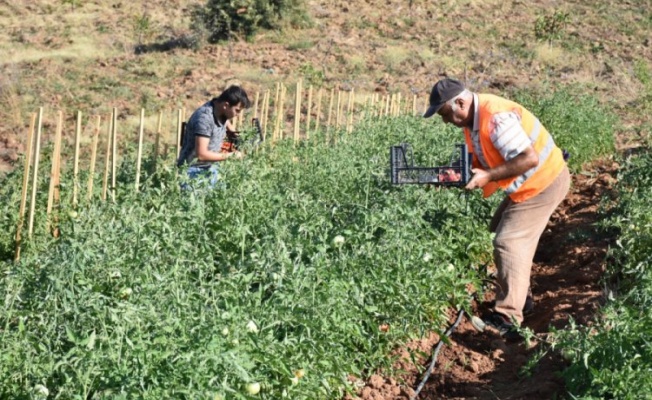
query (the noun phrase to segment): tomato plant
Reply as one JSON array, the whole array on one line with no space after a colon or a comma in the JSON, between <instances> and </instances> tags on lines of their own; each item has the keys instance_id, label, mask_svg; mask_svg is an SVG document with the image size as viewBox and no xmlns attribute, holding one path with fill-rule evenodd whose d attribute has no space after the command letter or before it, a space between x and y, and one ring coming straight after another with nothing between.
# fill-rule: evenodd
<instances>
[{"instance_id":1,"label":"tomato plant","mask_svg":"<svg viewBox=\"0 0 652 400\"><path fill-rule=\"evenodd\" d=\"M494 200L483 200L478 192L464 198L462 190L391 186L387 174L389 146L408 141L417 149L419 165L444 165L462 136L458 129L418 118L406 117L363 121L352 133L334 132L335 146L321 133L297 145L282 141L273 148L266 146L239 162L225 162L220 169L221 188L182 193L175 168L162 166L154 173L145 169L139 193L133 192L133 148L122 155L115 202L99 200L98 188L93 202L81 202L75 211L70 206L72 173L62 173L62 203L52 211L62 234L57 239L47 235L44 215L39 211L34 238L25 242L20 263L9 262L14 213L5 211L0 241L3 257L0 296L5 302L0 311L0 397L26 397L39 384L58 398L201 398L209 393L230 398L248 398L339 399L352 386L348 379L380 368L392 372L391 350L400 343L445 325L448 307L468 307L467 285L481 287L475 266L491 258L491 239L486 227ZM19 174L9 174L0 186L3 210L17 210ZM47 180L38 182L47 194Z\"/></svg>"}]
</instances>

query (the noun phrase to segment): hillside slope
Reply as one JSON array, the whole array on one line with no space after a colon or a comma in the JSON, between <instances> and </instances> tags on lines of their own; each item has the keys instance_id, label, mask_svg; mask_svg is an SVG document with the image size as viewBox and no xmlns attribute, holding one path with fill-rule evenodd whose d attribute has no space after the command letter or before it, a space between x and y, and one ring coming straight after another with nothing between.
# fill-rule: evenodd
<instances>
[{"instance_id":1,"label":"hillside slope","mask_svg":"<svg viewBox=\"0 0 652 400\"><path fill-rule=\"evenodd\" d=\"M183 0L136 2L98 0L88 1L23 0L19 5L7 0L0 2L0 116L4 122L0 128L0 158L5 171L23 150L29 115L41 106L45 107L45 139L53 135L54 110L63 109L70 125L78 109L87 114L106 114L115 106L128 115L136 115L142 106L149 112L184 106L192 108L231 83L241 83L251 92L269 89L279 80L291 86L300 76L309 84L327 88L356 89L356 93L416 93L423 103L432 84L441 76L464 78L473 90L507 93L514 89L548 90L556 85L575 85L579 91L592 92L618 109L626 124L622 127L626 138L648 129L651 98L651 9L649 1L612 2L608 1L536 2L486 0L447 1L440 3L395 0L307 1L312 26L260 33L250 41L237 40L194 50L176 46L180 38L190 35L189 9L201 2ZM537 21L551 21L556 15L564 17L567 24L549 31L559 37L549 41L537 38ZM150 51L136 55L137 45Z\"/></svg>"}]
</instances>

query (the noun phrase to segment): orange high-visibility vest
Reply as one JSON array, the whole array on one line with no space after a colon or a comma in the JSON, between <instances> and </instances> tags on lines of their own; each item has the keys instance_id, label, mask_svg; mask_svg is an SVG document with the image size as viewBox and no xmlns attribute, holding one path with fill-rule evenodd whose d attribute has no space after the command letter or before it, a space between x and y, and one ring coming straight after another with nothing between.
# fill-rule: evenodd
<instances>
[{"instance_id":1,"label":"orange high-visibility vest","mask_svg":"<svg viewBox=\"0 0 652 400\"><path fill-rule=\"evenodd\" d=\"M522 128L529 136L532 144L539 157L539 164L519 176L488 183L483 189L483 196L487 197L494 193L498 188L502 188L509 197L515 202L522 202L537 195L550 185L563 169L565 164L561 150L556 146L552 137L535 116L519 104L497 96L488 94L478 94L479 105L478 112L479 122L478 120L480 150L484 156L489 168L494 168L506 162L494 146L490 137L494 127L492 122L494 114L506 112L513 112L518 115ZM471 130L465 127L464 131L466 143L470 151L475 154L471 137ZM478 158L474 156L474 164Z\"/></svg>"}]
</instances>

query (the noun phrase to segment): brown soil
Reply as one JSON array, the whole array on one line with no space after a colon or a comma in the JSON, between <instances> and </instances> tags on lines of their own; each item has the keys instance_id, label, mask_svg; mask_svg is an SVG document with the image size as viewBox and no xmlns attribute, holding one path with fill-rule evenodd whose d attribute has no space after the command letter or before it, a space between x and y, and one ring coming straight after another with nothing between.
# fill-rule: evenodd
<instances>
[{"instance_id":1,"label":"brown soil","mask_svg":"<svg viewBox=\"0 0 652 400\"><path fill-rule=\"evenodd\" d=\"M580 174L573 176L573 185L567 198L553 215L540 241L532 272L532 287L536 311L525 319L524 326L532 330L540 341L508 343L489 327L482 333L474 329L466 316L450 337L451 345L443 345L434 369L417 399L540 399L563 398L565 393L564 381L560 374L567 365L559 354L549 350L544 340L551 327L560 328L566 326L571 318L581 324L590 326L603 297L600 279L604 271L609 238L597 236L595 226L599 219L598 208L601 199L610 193L618 165L614 163L600 163L591 168L596 174L589 176ZM410 399L422 379L423 371L430 365L430 359L424 359L419 367L404 361L399 367L408 371L403 382L374 375L359 392L357 400ZM435 333L426 338L410 343L408 347L431 355L439 339ZM543 355L536 364L530 362ZM407 350L400 350L408 359ZM455 317L451 311L451 324ZM487 301L492 300L489 293Z\"/></svg>"}]
</instances>

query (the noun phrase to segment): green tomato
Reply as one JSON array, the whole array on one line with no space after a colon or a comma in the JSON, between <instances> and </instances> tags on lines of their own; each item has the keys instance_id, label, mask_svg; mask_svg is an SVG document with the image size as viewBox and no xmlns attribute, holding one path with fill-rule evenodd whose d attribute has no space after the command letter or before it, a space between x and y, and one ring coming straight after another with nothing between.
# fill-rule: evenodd
<instances>
[{"instance_id":1,"label":"green tomato","mask_svg":"<svg viewBox=\"0 0 652 400\"><path fill-rule=\"evenodd\" d=\"M251 320L247 323L246 327L247 331L251 333L257 333L258 331L258 327L254 321L252 320Z\"/></svg>"},{"instance_id":2,"label":"green tomato","mask_svg":"<svg viewBox=\"0 0 652 400\"><path fill-rule=\"evenodd\" d=\"M41 396L45 397L49 396L49 392L48 388L43 385L39 384L38 384L34 386L33 390L36 395L40 397Z\"/></svg>"},{"instance_id":3,"label":"green tomato","mask_svg":"<svg viewBox=\"0 0 652 400\"><path fill-rule=\"evenodd\" d=\"M69 211L68 214L71 219L77 219L78 215L79 214L75 211Z\"/></svg>"},{"instance_id":4,"label":"green tomato","mask_svg":"<svg viewBox=\"0 0 652 400\"><path fill-rule=\"evenodd\" d=\"M249 395L257 395L260 391L261 388L260 383L256 382L252 382L254 383L249 383L245 385L245 389L246 391Z\"/></svg>"},{"instance_id":5,"label":"green tomato","mask_svg":"<svg viewBox=\"0 0 652 400\"><path fill-rule=\"evenodd\" d=\"M130 297L133 292L133 290L132 289L127 287L128 288L124 288L120 291L119 296L123 299Z\"/></svg>"},{"instance_id":6,"label":"green tomato","mask_svg":"<svg viewBox=\"0 0 652 400\"><path fill-rule=\"evenodd\" d=\"M561 351L562 358L566 361L571 362L575 357L575 352L573 349L565 348Z\"/></svg>"},{"instance_id":7,"label":"green tomato","mask_svg":"<svg viewBox=\"0 0 652 400\"><path fill-rule=\"evenodd\" d=\"M340 235L338 235L333 238L332 243L333 247L338 247L342 246L345 242L345 240L344 236Z\"/></svg>"}]
</instances>

